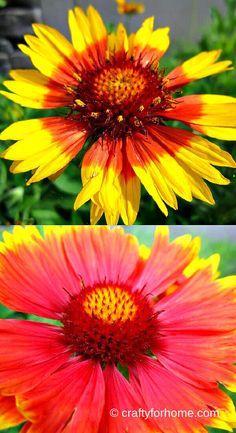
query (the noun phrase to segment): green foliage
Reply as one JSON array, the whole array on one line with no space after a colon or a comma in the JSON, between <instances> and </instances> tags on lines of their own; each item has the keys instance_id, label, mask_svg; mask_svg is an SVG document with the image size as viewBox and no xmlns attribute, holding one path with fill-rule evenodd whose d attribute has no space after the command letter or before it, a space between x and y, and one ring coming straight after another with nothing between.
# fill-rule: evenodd
<instances>
[{"instance_id":1,"label":"green foliage","mask_svg":"<svg viewBox=\"0 0 236 433\"><path fill-rule=\"evenodd\" d=\"M18 426L13 428L1 430L1 433L16 433L20 432L21 428L21 426Z\"/></svg>"},{"instance_id":2,"label":"green foliage","mask_svg":"<svg viewBox=\"0 0 236 433\"><path fill-rule=\"evenodd\" d=\"M7 1L5 0L0 0L0 8L2 8L6 6L7 5Z\"/></svg>"}]
</instances>

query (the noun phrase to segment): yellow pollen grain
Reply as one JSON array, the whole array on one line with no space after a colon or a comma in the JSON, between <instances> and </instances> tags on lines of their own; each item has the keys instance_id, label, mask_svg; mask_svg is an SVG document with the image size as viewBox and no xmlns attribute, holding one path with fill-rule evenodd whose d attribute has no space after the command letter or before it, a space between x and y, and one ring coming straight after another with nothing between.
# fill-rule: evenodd
<instances>
[{"instance_id":1,"label":"yellow pollen grain","mask_svg":"<svg viewBox=\"0 0 236 433\"><path fill-rule=\"evenodd\" d=\"M68 85L63 86L65 87L66 91L70 94L74 95L75 94L75 90L71 87Z\"/></svg>"},{"instance_id":2,"label":"yellow pollen grain","mask_svg":"<svg viewBox=\"0 0 236 433\"><path fill-rule=\"evenodd\" d=\"M161 103L161 97L157 96L159 97L157 97L153 100L153 104L155 104L156 105Z\"/></svg>"},{"instance_id":3,"label":"yellow pollen grain","mask_svg":"<svg viewBox=\"0 0 236 433\"><path fill-rule=\"evenodd\" d=\"M76 99L75 102L78 106L83 107L87 106L86 105L84 102L78 99Z\"/></svg>"},{"instance_id":4,"label":"yellow pollen grain","mask_svg":"<svg viewBox=\"0 0 236 433\"><path fill-rule=\"evenodd\" d=\"M85 312L92 317L96 317L108 323L112 323L118 321L124 322L128 320L132 320L136 314L137 308L135 304L131 294L126 291L120 288L108 287L103 287L95 288L92 292L88 293L83 304Z\"/></svg>"},{"instance_id":5,"label":"yellow pollen grain","mask_svg":"<svg viewBox=\"0 0 236 433\"><path fill-rule=\"evenodd\" d=\"M124 121L124 117L121 115L120 114L117 118L118 122L123 122Z\"/></svg>"},{"instance_id":6,"label":"yellow pollen grain","mask_svg":"<svg viewBox=\"0 0 236 433\"><path fill-rule=\"evenodd\" d=\"M142 104L139 108L139 111L142 112L143 112L145 108Z\"/></svg>"},{"instance_id":7,"label":"yellow pollen grain","mask_svg":"<svg viewBox=\"0 0 236 433\"><path fill-rule=\"evenodd\" d=\"M91 117L96 118L100 117L99 116L99 113L95 112L92 112L91 115Z\"/></svg>"}]
</instances>

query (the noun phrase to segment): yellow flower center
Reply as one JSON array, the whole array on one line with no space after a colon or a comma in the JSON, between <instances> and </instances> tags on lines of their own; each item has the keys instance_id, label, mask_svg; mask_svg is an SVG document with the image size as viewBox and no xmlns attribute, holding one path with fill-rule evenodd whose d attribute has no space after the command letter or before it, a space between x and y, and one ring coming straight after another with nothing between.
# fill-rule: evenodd
<instances>
[{"instance_id":1,"label":"yellow flower center","mask_svg":"<svg viewBox=\"0 0 236 433\"><path fill-rule=\"evenodd\" d=\"M107 99L112 106L117 106L123 104L123 102L128 100L130 104L130 102L142 92L145 88L147 84L147 80L145 76L139 73L141 72L129 67L124 68L116 67L101 71L101 72L95 79L94 83L94 87L95 93L99 96Z\"/></svg>"},{"instance_id":2,"label":"yellow flower center","mask_svg":"<svg viewBox=\"0 0 236 433\"><path fill-rule=\"evenodd\" d=\"M135 304L131 293L129 293L119 288L109 287L100 287L96 288L91 292L87 294L83 304L85 312L92 317L96 317L108 323L111 323L119 321L124 322L128 320L132 320L136 314L137 308Z\"/></svg>"}]
</instances>

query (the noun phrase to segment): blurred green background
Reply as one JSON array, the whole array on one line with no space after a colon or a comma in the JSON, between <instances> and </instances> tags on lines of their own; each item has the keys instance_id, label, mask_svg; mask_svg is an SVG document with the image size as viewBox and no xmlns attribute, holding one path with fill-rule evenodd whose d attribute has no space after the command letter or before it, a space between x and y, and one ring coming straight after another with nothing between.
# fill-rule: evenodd
<instances>
[{"instance_id":1,"label":"blurred green background","mask_svg":"<svg viewBox=\"0 0 236 433\"><path fill-rule=\"evenodd\" d=\"M54 182L46 180L26 188L25 182L30 176L25 174L13 175L9 173L8 168L10 164L4 160L0 160L0 224L89 224L89 203L77 212L73 212L73 203L78 192L81 188L80 173L81 158L79 155L69 166L63 175ZM188 203L179 198L179 212L170 210L167 220L161 213L149 195L143 190L140 210L136 224L230 224L235 222L236 213L235 208L235 196L236 176L232 169L222 169L223 174L231 180L230 186L211 186L216 202L215 206L207 205L198 200ZM161 65L168 72L185 60L201 51L219 48L223 50L222 59L235 59L236 49L236 5L235 0L225 0L227 11L224 16L216 8L212 9L212 21L210 27L205 32L199 42L194 44L187 41L183 42L174 41L174 46L164 58ZM236 96L236 71L231 71L219 75L200 80L186 87L183 94L204 93L223 94ZM53 111L26 109L21 107L0 96L0 130L2 130L14 121L52 115ZM213 140L236 157L236 145L232 143ZM4 149L6 145L5 141L0 143L0 149ZM106 222L102 219L100 223Z\"/></svg>"},{"instance_id":2,"label":"blurred green background","mask_svg":"<svg viewBox=\"0 0 236 433\"><path fill-rule=\"evenodd\" d=\"M220 268L221 275L224 276L232 274L236 274L236 264L235 260L236 254L236 226L230 226L226 227L222 226L215 227L209 226L189 226L174 226L170 227L171 238L173 239L178 236L188 233L192 234L194 236L200 236L202 239L201 257L205 258L215 253L220 253L221 257ZM133 227L126 227L125 230L137 236L140 242L148 246L152 245L155 226ZM0 304L0 318L19 318L43 321L47 321L47 320L23 313L17 313L12 311ZM14 428L1 431L4 433L18 433L20 428ZM3 230L11 231L12 227L0 227L0 238L1 240ZM209 433L223 433L223 430L215 429L209 429ZM227 391L229 395L233 398L234 403L236 404L236 395ZM43 230L41 226L39 230ZM236 433L236 428L233 432Z\"/></svg>"}]
</instances>

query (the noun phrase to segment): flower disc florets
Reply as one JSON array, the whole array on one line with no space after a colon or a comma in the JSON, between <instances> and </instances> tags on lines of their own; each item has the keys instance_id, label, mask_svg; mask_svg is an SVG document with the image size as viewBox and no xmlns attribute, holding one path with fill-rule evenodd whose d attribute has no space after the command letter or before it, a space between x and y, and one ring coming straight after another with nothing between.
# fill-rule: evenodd
<instances>
[{"instance_id":1,"label":"flower disc florets","mask_svg":"<svg viewBox=\"0 0 236 433\"><path fill-rule=\"evenodd\" d=\"M147 298L143 296L140 292L131 292L130 288L115 287L111 285L97 286L90 288L85 288L77 297L72 297L70 302L65 311L63 320L66 343L70 345L74 356L81 356L86 359L91 358L99 360L102 364L113 363L129 364L137 361L138 357L143 354L149 352L156 347L156 341L158 333L158 323L157 316L154 312Z\"/></svg>"},{"instance_id":2,"label":"flower disc florets","mask_svg":"<svg viewBox=\"0 0 236 433\"><path fill-rule=\"evenodd\" d=\"M107 61L106 64L90 72L86 71L78 77L78 87L68 88L68 92L73 93L74 99L73 114L79 115L79 119L84 121L88 124L90 128L98 134L104 133L113 138L118 138L136 132L146 133L145 124L159 123L160 118L155 114L163 109L165 110L171 107L176 103L166 88L166 81L162 71L150 65L145 67L138 61L124 57L122 58L115 58L111 61Z\"/></svg>"}]
</instances>

